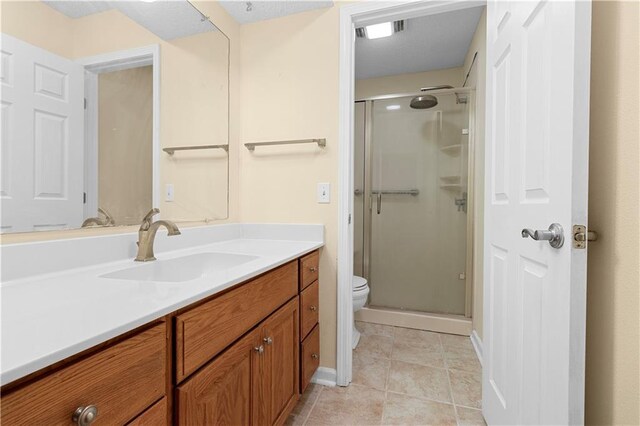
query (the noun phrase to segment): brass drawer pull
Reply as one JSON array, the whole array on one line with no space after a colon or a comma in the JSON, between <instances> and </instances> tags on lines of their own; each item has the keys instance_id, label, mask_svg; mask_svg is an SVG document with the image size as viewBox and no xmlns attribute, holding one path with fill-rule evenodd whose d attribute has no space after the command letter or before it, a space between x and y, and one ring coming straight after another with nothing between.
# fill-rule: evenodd
<instances>
[{"instance_id":1,"label":"brass drawer pull","mask_svg":"<svg viewBox=\"0 0 640 426\"><path fill-rule=\"evenodd\" d=\"M312 353L311 356L313 359L318 359L319 357L319 355L315 353Z\"/></svg>"},{"instance_id":2,"label":"brass drawer pull","mask_svg":"<svg viewBox=\"0 0 640 426\"><path fill-rule=\"evenodd\" d=\"M79 426L88 426L95 421L98 413L97 407L94 405L89 405L85 407L82 406L77 408L74 412L71 420Z\"/></svg>"}]
</instances>

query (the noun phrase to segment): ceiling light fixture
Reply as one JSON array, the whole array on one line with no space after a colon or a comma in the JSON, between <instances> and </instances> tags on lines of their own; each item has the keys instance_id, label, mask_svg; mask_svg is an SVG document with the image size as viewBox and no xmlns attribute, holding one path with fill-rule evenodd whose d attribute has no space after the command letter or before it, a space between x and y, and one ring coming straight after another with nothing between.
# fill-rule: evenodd
<instances>
[{"instance_id":1,"label":"ceiling light fixture","mask_svg":"<svg viewBox=\"0 0 640 426\"><path fill-rule=\"evenodd\" d=\"M399 21L379 23L379 24L368 25L364 27L358 28L356 30L356 36L360 38L375 39L381 38L388 37L396 33L404 30L404 20L399 20Z\"/></svg>"}]
</instances>

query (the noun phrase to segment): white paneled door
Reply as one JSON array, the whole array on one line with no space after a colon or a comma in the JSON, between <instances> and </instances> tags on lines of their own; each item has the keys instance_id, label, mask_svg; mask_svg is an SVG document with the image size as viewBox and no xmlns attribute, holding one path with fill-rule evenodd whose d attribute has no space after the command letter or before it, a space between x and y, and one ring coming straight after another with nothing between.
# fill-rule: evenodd
<instances>
[{"instance_id":1,"label":"white paneled door","mask_svg":"<svg viewBox=\"0 0 640 426\"><path fill-rule=\"evenodd\" d=\"M486 159L484 317L483 411L488 424L519 424L554 425L583 423L586 290L586 249L573 248L572 225L587 225L588 129L591 6L589 2L549 1L489 1L487 8L487 155ZM554 222L562 227L565 240L561 247L552 247L552 234L540 232L523 237L523 229L546 231Z\"/></svg>"},{"instance_id":2,"label":"white paneled door","mask_svg":"<svg viewBox=\"0 0 640 426\"><path fill-rule=\"evenodd\" d=\"M83 156L84 134L83 130L84 68L72 61L2 33L0 78L1 84L1 171L0 191L2 214L1 220L2 232L20 232L79 227L83 219Z\"/></svg>"}]
</instances>

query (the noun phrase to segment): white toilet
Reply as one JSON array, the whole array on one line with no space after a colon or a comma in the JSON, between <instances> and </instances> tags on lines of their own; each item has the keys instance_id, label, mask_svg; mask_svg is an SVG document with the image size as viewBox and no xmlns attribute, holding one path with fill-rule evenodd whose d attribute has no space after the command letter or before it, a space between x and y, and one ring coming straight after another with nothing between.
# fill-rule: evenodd
<instances>
[{"instance_id":1,"label":"white toilet","mask_svg":"<svg viewBox=\"0 0 640 426\"><path fill-rule=\"evenodd\" d=\"M353 276L352 284L353 288L353 311L354 313L363 308L366 303L369 292L370 291L367 280L365 278L358 276ZM355 321L354 319L353 331L352 348L355 349L359 341L360 337L360 333L355 326Z\"/></svg>"}]
</instances>

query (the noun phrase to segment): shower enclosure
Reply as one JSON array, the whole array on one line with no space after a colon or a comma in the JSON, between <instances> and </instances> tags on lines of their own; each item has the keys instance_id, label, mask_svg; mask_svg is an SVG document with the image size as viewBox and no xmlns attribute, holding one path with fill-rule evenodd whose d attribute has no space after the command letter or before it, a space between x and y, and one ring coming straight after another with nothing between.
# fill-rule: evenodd
<instances>
[{"instance_id":1,"label":"shower enclosure","mask_svg":"<svg viewBox=\"0 0 640 426\"><path fill-rule=\"evenodd\" d=\"M473 91L466 88L438 88L417 94L389 95L356 102L355 145L354 274L367 277L371 289L368 308L409 312L470 316L471 294L470 290L472 217L470 206L472 199L470 179L473 149Z\"/></svg>"}]
</instances>

